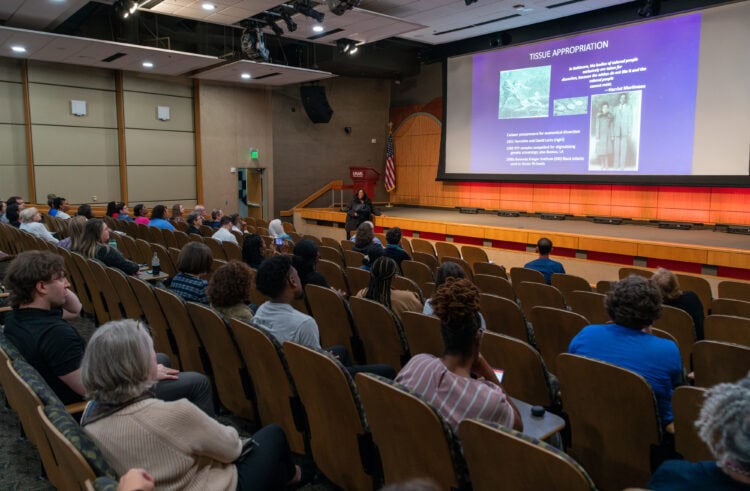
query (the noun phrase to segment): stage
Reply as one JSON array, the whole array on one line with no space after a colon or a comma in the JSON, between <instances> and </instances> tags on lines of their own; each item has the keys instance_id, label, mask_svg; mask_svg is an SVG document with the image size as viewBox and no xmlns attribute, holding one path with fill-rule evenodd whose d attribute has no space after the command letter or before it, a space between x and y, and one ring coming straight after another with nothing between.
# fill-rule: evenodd
<instances>
[{"instance_id":1,"label":"stage","mask_svg":"<svg viewBox=\"0 0 750 491\"><path fill-rule=\"evenodd\" d=\"M543 236L551 239L554 244L553 255L563 258L611 263L618 265L655 268L661 266L680 272L726 278L750 280L750 236L716 231L712 227L678 230L658 228L657 223L628 221L620 225L599 224L589 220L568 217L564 220L544 220L537 216L503 217L497 215L459 213L458 209L443 209L420 207L395 206L390 208L381 206L382 216L374 217L377 231L397 226L408 236L482 246L491 251L533 252L533 245ZM295 225L299 229L306 226L325 227L318 234L342 238L345 213L329 208L302 208L295 210Z\"/></svg>"}]
</instances>

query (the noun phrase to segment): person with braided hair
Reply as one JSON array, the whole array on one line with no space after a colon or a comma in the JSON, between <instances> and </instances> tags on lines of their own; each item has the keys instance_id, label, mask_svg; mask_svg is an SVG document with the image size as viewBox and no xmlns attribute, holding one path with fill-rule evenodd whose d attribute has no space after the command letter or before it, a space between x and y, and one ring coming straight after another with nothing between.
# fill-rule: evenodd
<instances>
[{"instance_id":1,"label":"person with braided hair","mask_svg":"<svg viewBox=\"0 0 750 491\"><path fill-rule=\"evenodd\" d=\"M462 278L448 278L432 297L432 306L441 323L441 333L444 344L444 355L440 358L427 354L419 354L411 358L397 376L396 381L418 394L436 409L457 434L460 422L465 419L478 418L495 422L521 431L523 427L522 420L516 408L497 380L492 368L480 353L480 347L483 334L479 313L479 290L469 280Z\"/></svg>"},{"instance_id":2,"label":"person with braided hair","mask_svg":"<svg viewBox=\"0 0 750 491\"><path fill-rule=\"evenodd\" d=\"M371 279L368 288L360 290L355 296L362 297L378 302L387 307L400 319L403 312L407 311L422 312L423 306L416 293L404 290L395 290L391 289L392 278L398 273L398 265L394 260L388 257L381 256L372 263L371 270Z\"/></svg>"},{"instance_id":3,"label":"person with braided hair","mask_svg":"<svg viewBox=\"0 0 750 491\"><path fill-rule=\"evenodd\" d=\"M691 462L676 460L665 461L654 473L647 488L657 491L670 491L706 489L737 490L750 490L750 374L744 378L736 383L725 383L714 386L708 390L698 419L695 424L702 439L715 457L716 461Z\"/></svg>"}]
</instances>

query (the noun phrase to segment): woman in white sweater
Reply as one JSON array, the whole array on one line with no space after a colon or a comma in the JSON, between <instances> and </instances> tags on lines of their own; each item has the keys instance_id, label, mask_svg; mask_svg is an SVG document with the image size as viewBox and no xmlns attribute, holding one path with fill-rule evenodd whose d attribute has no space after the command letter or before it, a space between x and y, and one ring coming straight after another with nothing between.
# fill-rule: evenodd
<instances>
[{"instance_id":1,"label":"woman in white sweater","mask_svg":"<svg viewBox=\"0 0 750 491\"><path fill-rule=\"evenodd\" d=\"M35 207L26 208L20 212L19 218L21 223L20 225L20 229L26 232L36 236L46 241L51 242L56 245L60 242L53 236L41 222L41 215Z\"/></svg>"},{"instance_id":2,"label":"woman in white sweater","mask_svg":"<svg viewBox=\"0 0 750 491\"><path fill-rule=\"evenodd\" d=\"M260 430L248 441L242 441L234 427L222 425L185 399L172 402L159 401L151 396L150 389L157 377L158 371L152 340L145 327L135 319L110 322L98 328L90 340L81 365L82 381L90 401L80 422L101 450L109 463L121 475L131 468L144 468L152 475L157 489L172 490L280 490L300 479L300 468L294 465L285 435L278 425L269 425Z\"/></svg>"}]
</instances>

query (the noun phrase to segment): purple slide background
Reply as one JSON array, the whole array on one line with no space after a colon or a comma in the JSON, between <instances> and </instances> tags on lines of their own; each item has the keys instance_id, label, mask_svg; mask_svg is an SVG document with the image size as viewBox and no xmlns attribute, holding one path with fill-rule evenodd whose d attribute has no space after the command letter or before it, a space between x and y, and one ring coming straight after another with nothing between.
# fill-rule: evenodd
<instances>
[{"instance_id":1,"label":"purple slide background","mask_svg":"<svg viewBox=\"0 0 750 491\"><path fill-rule=\"evenodd\" d=\"M561 82L561 78L582 73L568 71L569 67L638 57L637 63L624 64L624 68L647 67L645 72L616 75L611 88L638 85L646 85L642 92L639 163L637 174L691 175L701 13L683 16L481 54L473 57L471 148L471 173L537 174L606 174L606 171L589 171L589 123L591 114L552 117L554 99L589 96L589 113L591 95L608 93L606 87L589 89L589 80ZM548 118L498 119L500 71L552 64L549 112ZM565 150L565 157L583 157L582 162L548 162L544 167L513 168L506 161L506 133L580 129L579 135L567 135L564 144L575 144L576 150ZM528 53L552 50L602 40L609 40L608 48L532 61ZM539 156L536 161L545 161L545 156Z\"/></svg>"}]
</instances>

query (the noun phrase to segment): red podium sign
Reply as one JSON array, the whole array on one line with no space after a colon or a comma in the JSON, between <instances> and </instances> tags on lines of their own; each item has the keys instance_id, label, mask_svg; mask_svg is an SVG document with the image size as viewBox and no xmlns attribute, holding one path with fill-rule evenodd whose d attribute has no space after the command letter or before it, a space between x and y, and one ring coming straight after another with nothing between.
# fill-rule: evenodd
<instances>
[{"instance_id":1,"label":"red podium sign","mask_svg":"<svg viewBox=\"0 0 750 491\"><path fill-rule=\"evenodd\" d=\"M370 167L353 167L348 168L350 169L350 175L354 188L355 194L359 188L364 189L365 192L370 199L374 199L375 187L380 177L380 173L376 170Z\"/></svg>"}]
</instances>

